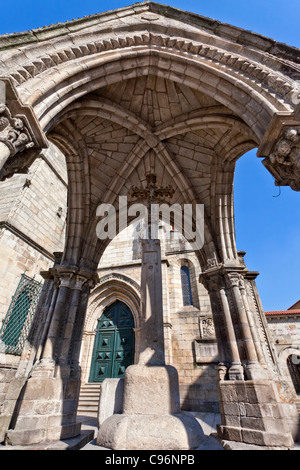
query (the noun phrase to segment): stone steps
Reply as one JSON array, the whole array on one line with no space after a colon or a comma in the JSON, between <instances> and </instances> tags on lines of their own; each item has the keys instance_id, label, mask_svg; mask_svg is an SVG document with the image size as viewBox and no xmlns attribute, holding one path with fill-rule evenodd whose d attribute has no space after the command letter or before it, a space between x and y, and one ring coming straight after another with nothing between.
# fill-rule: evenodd
<instances>
[{"instance_id":1,"label":"stone steps","mask_svg":"<svg viewBox=\"0 0 300 470\"><path fill-rule=\"evenodd\" d=\"M79 401L78 408L78 415L82 415L86 416L97 417L100 391L101 384L95 383L88 383L82 385L80 391Z\"/></svg>"}]
</instances>

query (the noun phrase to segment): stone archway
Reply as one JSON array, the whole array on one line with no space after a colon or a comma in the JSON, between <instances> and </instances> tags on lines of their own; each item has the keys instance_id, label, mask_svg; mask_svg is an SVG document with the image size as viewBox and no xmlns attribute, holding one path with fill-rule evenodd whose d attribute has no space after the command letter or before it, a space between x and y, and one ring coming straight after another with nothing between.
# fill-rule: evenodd
<instances>
[{"instance_id":1,"label":"stone archway","mask_svg":"<svg viewBox=\"0 0 300 470\"><path fill-rule=\"evenodd\" d=\"M45 136L56 144L66 156L69 186L66 244L62 258L49 273L38 315L41 324L32 358L34 369L26 384L16 418L16 427L8 436L15 443L24 436L23 421L29 423L25 408L41 388L41 379L51 387L53 407L49 412L47 437L42 430L42 418L38 409L33 410L32 422L38 422L37 428L27 433L27 443L40 442L48 438L71 437L77 433L76 410L80 372L78 361L85 313L90 289L97 281L96 268L108 241L96 237L97 207L103 203L117 205L119 196L128 195L132 186L145 184L147 174L157 174L161 186L173 185L174 195L171 204L205 204L205 244L196 252L202 269L201 280L210 294L220 357L219 376L222 422L218 432L222 439L262 445L291 446L291 439L284 416L263 415L259 423L255 419L255 405L262 414L264 400L277 409L280 404L275 385L279 382L276 359L271 354L254 281L255 275L247 270L236 249L234 228L233 181L236 160L249 149L259 146L259 155L265 157L265 165L276 177L278 184L291 184L294 189L299 189L299 170L294 155L299 146L299 114L293 101L295 76L299 73L297 52L287 46L283 48L254 34L235 36L232 28L217 23L212 31L209 20L149 2L122 9L122 18L127 17L130 27L115 12L84 22L78 33L75 29L62 36L59 29L54 32L55 44L42 37L34 44L20 48L13 44L13 68L8 57L3 58L1 72L12 84L12 112L27 109L28 118L22 124L28 131L27 139L32 145L19 148L19 139L12 142L4 131L0 149L5 171L10 172L12 158L18 150L26 151L24 159L33 158L33 151L45 144ZM8 117L7 132L14 125ZM114 31L114 39L110 35L108 24ZM242 413L248 403L248 416ZM283 139L287 150L282 154Z\"/></svg>"}]
</instances>

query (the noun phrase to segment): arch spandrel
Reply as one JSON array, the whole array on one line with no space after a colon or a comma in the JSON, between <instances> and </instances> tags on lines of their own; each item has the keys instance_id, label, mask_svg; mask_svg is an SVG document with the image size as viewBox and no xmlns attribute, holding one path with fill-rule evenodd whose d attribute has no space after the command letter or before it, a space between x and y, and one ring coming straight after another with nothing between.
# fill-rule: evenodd
<instances>
[{"instance_id":1,"label":"arch spandrel","mask_svg":"<svg viewBox=\"0 0 300 470\"><path fill-rule=\"evenodd\" d=\"M78 22L69 22L64 25L55 25L28 33L27 44L16 51L14 46L19 46L17 37L3 37L3 44L9 42L9 54L5 49L1 52L4 73L10 68L10 74L23 100L35 108L46 98L51 101L51 93L54 100L66 93L69 85L73 90L82 84L91 91L91 80L93 72L99 67L105 72L106 80L110 75L126 77L126 64L121 65L119 58L128 56L127 71L142 66L157 66L162 70L169 70L175 79L176 74L184 75L184 80L190 80L194 75L197 79L202 76L202 82L211 83L211 89L207 86L206 93L217 93L219 99L228 100L228 92L232 101L238 88L239 99L245 105L255 106L260 113L269 106L274 110L287 110L292 113L294 107L292 101L295 74L299 73L297 49L282 45L270 39L202 17L153 3L149 3L122 9L122 19L114 12L95 16L81 21L79 28ZM283 64L282 59L285 52L290 62ZM153 12L155 19L147 18L148 11ZM170 64L168 55L179 60ZM111 39L111 27L115 36ZM89 80L85 75L89 69ZM138 56L142 59L138 65ZM22 41L26 44L25 36Z\"/></svg>"}]
</instances>

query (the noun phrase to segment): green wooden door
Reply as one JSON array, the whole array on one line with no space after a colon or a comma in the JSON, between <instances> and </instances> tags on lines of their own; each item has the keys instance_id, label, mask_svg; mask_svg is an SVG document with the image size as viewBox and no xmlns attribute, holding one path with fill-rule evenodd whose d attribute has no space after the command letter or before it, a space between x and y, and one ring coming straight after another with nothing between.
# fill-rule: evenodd
<instances>
[{"instance_id":1,"label":"green wooden door","mask_svg":"<svg viewBox=\"0 0 300 470\"><path fill-rule=\"evenodd\" d=\"M98 322L94 346L89 382L101 382L107 378L120 378L124 377L126 368L133 363L134 355L134 322L132 314L130 310L124 303L118 301L106 308Z\"/></svg>"}]
</instances>

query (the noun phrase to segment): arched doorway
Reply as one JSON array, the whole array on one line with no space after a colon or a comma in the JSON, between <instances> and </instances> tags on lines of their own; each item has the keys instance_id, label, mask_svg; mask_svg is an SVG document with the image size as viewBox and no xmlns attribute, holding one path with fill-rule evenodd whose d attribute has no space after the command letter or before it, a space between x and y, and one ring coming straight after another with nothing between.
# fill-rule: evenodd
<instances>
[{"instance_id":1,"label":"arched doorway","mask_svg":"<svg viewBox=\"0 0 300 470\"><path fill-rule=\"evenodd\" d=\"M102 382L107 378L120 378L124 377L126 368L133 363L134 357L134 323L133 316L128 306L119 300L107 307L98 321L90 371L89 382Z\"/></svg>"}]
</instances>

